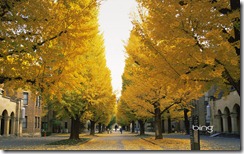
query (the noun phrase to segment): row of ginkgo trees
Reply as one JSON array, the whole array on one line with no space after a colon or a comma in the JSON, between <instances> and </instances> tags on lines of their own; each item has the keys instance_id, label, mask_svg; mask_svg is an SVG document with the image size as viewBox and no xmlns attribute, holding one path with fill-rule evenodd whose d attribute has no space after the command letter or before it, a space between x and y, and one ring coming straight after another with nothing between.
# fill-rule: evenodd
<instances>
[{"instance_id":1,"label":"row of ginkgo trees","mask_svg":"<svg viewBox=\"0 0 244 154\"><path fill-rule=\"evenodd\" d=\"M112 91L110 72L106 65L103 37L100 33L98 27L98 18L99 0L79 0L75 1L69 0L46 1L40 0L33 1L11 0L4 0L0 2L0 17L1 21L0 30L0 66L1 70L0 75L0 82L7 88L15 91L21 88L31 90L33 94L42 95L42 106L51 106L53 110L57 113L59 117L68 117L72 120L70 139L79 139L79 134L80 122L86 120L90 120L93 128L96 123L107 125L114 114L114 106L116 101L115 96ZM96 132L92 129L91 134Z\"/></svg>"},{"instance_id":2,"label":"row of ginkgo trees","mask_svg":"<svg viewBox=\"0 0 244 154\"><path fill-rule=\"evenodd\" d=\"M138 120L142 127L146 120L150 118L154 118L155 124L155 139L162 139L162 116L168 113L174 116L178 114L179 108L186 109L190 108L190 102L199 98L214 85L217 85L219 90L229 92L230 87L234 87L240 96L240 2L233 0L194 1L184 0L166 0L162 1L154 0L150 1L144 0L137 0L139 6L138 13L133 21L134 27L131 31L130 37L126 46L127 57L123 77L123 86L122 95L118 107L117 119L120 124L127 124L133 121Z\"/></svg>"}]
</instances>

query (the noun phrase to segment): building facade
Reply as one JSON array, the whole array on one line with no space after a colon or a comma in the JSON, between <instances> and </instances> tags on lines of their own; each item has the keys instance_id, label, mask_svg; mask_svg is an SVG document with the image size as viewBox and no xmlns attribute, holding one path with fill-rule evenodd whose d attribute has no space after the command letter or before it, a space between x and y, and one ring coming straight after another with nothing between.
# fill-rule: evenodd
<instances>
[{"instance_id":1,"label":"building facade","mask_svg":"<svg viewBox=\"0 0 244 154\"><path fill-rule=\"evenodd\" d=\"M218 98L214 97L214 89L212 89L206 93L203 97L196 101L195 109L193 110L197 110L198 115L199 119L199 126L209 126L213 127L213 132L210 134L218 133L239 135L240 133L240 100L241 102L240 97L237 92L238 91L231 90L227 96L222 96L222 93L219 93Z\"/></svg>"},{"instance_id":2,"label":"building facade","mask_svg":"<svg viewBox=\"0 0 244 154\"><path fill-rule=\"evenodd\" d=\"M48 111L45 116L42 117L42 121L41 126L42 131L48 132L51 133L70 133L71 129L71 120L70 118L66 118L60 119L56 118L56 115L54 111L52 110L48 110Z\"/></svg>"},{"instance_id":3,"label":"building facade","mask_svg":"<svg viewBox=\"0 0 244 154\"><path fill-rule=\"evenodd\" d=\"M240 112L240 97L236 91L232 91L228 96L220 98L221 99L214 99L214 98L210 100L210 114L211 118L210 121L210 125L212 125L214 129L214 132L219 133L236 134L240 134L240 119L241 121Z\"/></svg>"},{"instance_id":4,"label":"building facade","mask_svg":"<svg viewBox=\"0 0 244 154\"><path fill-rule=\"evenodd\" d=\"M41 106L41 101L39 96L36 96L29 91L23 91L21 90L17 92L14 92L14 94L10 92L6 89L0 89L0 117L1 121L0 126L0 136L6 136L4 137L11 136L40 136L41 134L41 111L42 113Z\"/></svg>"},{"instance_id":5,"label":"building facade","mask_svg":"<svg viewBox=\"0 0 244 154\"><path fill-rule=\"evenodd\" d=\"M0 136L6 136L4 137L11 136L22 136L22 124L21 111L20 100L13 100L9 97L3 96L3 92L1 89L0 94L0 121L1 119L0 128Z\"/></svg>"},{"instance_id":6,"label":"building facade","mask_svg":"<svg viewBox=\"0 0 244 154\"><path fill-rule=\"evenodd\" d=\"M217 98L213 96L214 92L215 92L213 88L211 90L205 93L205 95L194 101L193 105L194 107L192 111L190 112L194 112L197 113L199 126L212 126L213 128L211 133L210 133L205 129L199 133L209 135L217 133L224 134L229 134L240 135L240 123L241 119L240 112L240 97L236 91L232 90L227 96L223 96L220 94ZM184 119L182 116L182 120L176 119L171 119L170 116L168 117L163 117L162 120L162 129L163 133L180 132L186 132L185 123L184 124ZM191 115L188 115L189 121L191 124ZM189 126L191 126L190 123ZM193 128L188 128L191 129Z\"/></svg>"},{"instance_id":7,"label":"building facade","mask_svg":"<svg viewBox=\"0 0 244 154\"><path fill-rule=\"evenodd\" d=\"M25 115L23 118L22 126L22 130L23 136L41 136L41 117L42 113L41 104L41 100L40 96L37 96L29 91L23 91L22 96L22 103L23 107L25 110Z\"/></svg>"}]
</instances>

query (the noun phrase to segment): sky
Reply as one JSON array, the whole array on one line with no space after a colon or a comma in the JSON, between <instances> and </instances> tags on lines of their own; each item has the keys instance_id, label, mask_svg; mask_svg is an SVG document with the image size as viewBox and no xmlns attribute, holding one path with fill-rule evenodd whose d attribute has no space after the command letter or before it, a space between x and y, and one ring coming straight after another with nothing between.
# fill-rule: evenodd
<instances>
[{"instance_id":1,"label":"sky","mask_svg":"<svg viewBox=\"0 0 244 154\"><path fill-rule=\"evenodd\" d=\"M125 51L124 47L125 43L128 39L130 34L130 30L132 29L132 25L131 20L132 20L131 15L135 10L136 12L136 4L135 0L104 0L101 5L100 7L99 18L100 30L103 34L104 36L106 55L107 65L111 71L111 72L113 91L115 91L118 98L121 94L122 84L122 79L121 77L123 73L125 64Z\"/></svg>"}]
</instances>

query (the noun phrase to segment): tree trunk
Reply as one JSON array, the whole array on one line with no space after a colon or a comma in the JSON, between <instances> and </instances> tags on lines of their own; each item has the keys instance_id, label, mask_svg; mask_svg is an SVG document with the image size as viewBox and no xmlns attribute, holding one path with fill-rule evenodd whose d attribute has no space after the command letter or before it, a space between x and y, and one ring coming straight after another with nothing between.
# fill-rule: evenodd
<instances>
[{"instance_id":1,"label":"tree trunk","mask_svg":"<svg viewBox=\"0 0 244 154\"><path fill-rule=\"evenodd\" d=\"M190 134L190 127L189 129L190 125L187 113L189 112L189 110L185 108L184 109L184 120L186 135L188 135Z\"/></svg>"},{"instance_id":2,"label":"tree trunk","mask_svg":"<svg viewBox=\"0 0 244 154\"><path fill-rule=\"evenodd\" d=\"M106 127L104 123L102 126L102 132L105 132L106 131Z\"/></svg>"},{"instance_id":3,"label":"tree trunk","mask_svg":"<svg viewBox=\"0 0 244 154\"><path fill-rule=\"evenodd\" d=\"M132 133L135 133L135 121L133 119L132 124Z\"/></svg>"},{"instance_id":4,"label":"tree trunk","mask_svg":"<svg viewBox=\"0 0 244 154\"><path fill-rule=\"evenodd\" d=\"M98 130L99 132L97 133L102 133L102 124L100 123L98 123L98 128L99 126Z\"/></svg>"},{"instance_id":5,"label":"tree trunk","mask_svg":"<svg viewBox=\"0 0 244 154\"><path fill-rule=\"evenodd\" d=\"M224 71L222 74L223 77L234 87L240 97L240 79L239 81L235 81L227 70L226 67Z\"/></svg>"},{"instance_id":6,"label":"tree trunk","mask_svg":"<svg viewBox=\"0 0 244 154\"><path fill-rule=\"evenodd\" d=\"M162 133L165 133L165 130L164 119L162 119Z\"/></svg>"},{"instance_id":7,"label":"tree trunk","mask_svg":"<svg viewBox=\"0 0 244 154\"><path fill-rule=\"evenodd\" d=\"M232 11L239 10L240 10L240 1L238 0L230 0L231 8ZM240 29L239 29L235 26L234 27L234 40L235 42L240 40ZM240 48L235 47L237 55L240 56ZM240 19L238 18L239 19L234 19L234 21L233 25L236 25L236 24L238 21L240 25ZM238 82L239 84L239 88L240 86L240 80ZM239 97L240 95L240 87L239 89Z\"/></svg>"},{"instance_id":8,"label":"tree trunk","mask_svg":"<svg viewBox=\"0 0 244 154\"><path fill-rule=\"evenodd\" d=\"M129 133L130 131L130 125L127 126Z\"/></svg>"},{"instance_id":9,"label":"tree trunk","mask_svg":"<svg viewBox=\"0 0 244 154\"><path fill-rule=\"evenodd\" d=\"M140 135L145 135L145 122L142 120L138 120L140 127Z\"/></svg>"},{"instance_id":10,"label":"tree trunk","mask_svg":"<svg viewBox=\"0 0 244 154\"><path fill-rule=\"evenodd\" d=\"M128 131L128 126L126 124L125 129L125 131Z\"/></svg>"},{"instance_id":11,"label":"tree trunk","mask_svg":"<svg viewBox=\"0 0 244 154\"><path fill-rule=\"evenodd\" d=\"M126 130L125 127L127 126L122 126L122 130Z\"/></svg>"},{"instance_id":12,"label":"tree trunk","mask_svg":"<svg viewBox=\"0 0 244 154\"><path fill-rule=\"evenodd\" d=\"M68 139L72 139L79 140L80 127L81 121L80 123L80 119L78 115L76 115L74 119L74 117L71 118L71 129L70 138Z\"/></svg>"},{"instance_id":13,"label":"tree trunk","mask_svg":"<svg viewBox=\"0 0 244 154\"><path fill-rule=\"evenodd\" d=\"M172 133L171 121L171 117L169 115L168 120L168 133Z\"/></svg>"},{"instance_id":14,"label":"tree trunk","mask_svg":"<svg viewBox=\"0 0 244 154\"><path fill-rule=\"evenodd\" d=\"M161 111L159 107L159 103L157 101L154 105L155 115L155 139L161 139L163 138L162 133L162 125L161 121L162 123L161 116Z\"/></svg>"},{"instance_id":15,"label":"tree trunk","mask_svg":"<svg viewBox=\"0 0 244 154\"><path fill-rule=\"evenodd\" d=\"M241 87L241 85L240 80L236 81L233 79L229 72L225 69L225 71L223 73L224 78L228 80L228 81L235 89L238 93L240 97L241 91L240 93ZM232 43L236 42L240 40L240 29L235 26L233 27L234 29L234 38L230 38L229 41L231 43ZM240 1L238 0L230 0L231 11L239 10L240 8ZM239 18L237 19L233 19L233 25L235 25L239 23L240 25L240 20ZM240 55L240 48L235 47L236 53L239 57Z\"/></svg>"},{"instance_id":16,"label":"tree trunk","mask_svg":"<svg viewBox=\"0 0 244 154\"><path fill-rule=\"evenodd\" d=\"M90 133L90 135L95 135L95 121L90 120L91 124Z\"/></svg>"}]
</instances>

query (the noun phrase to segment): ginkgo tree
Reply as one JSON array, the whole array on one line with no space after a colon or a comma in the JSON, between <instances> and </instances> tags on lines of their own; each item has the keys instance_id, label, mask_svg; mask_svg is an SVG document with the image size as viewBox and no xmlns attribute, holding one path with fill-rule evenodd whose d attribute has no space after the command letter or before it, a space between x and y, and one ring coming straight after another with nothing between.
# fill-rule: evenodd
<instances>
[{"instance_id":1,"label":"ginkgo tree","mask_svg":"<svg viewBox=\"0 0 244 154\"><path fill-rule=\"evenodd\" d=\"M89 77L87 82L84 84L86 89L85 88L84 94L83 94L85 98L90 104L88 108L90 113L92 113L92 115L89 119L91 123L91 130L90 134L93 135L95 134L95 124L97 123L101 123L107 125L110 121L115 112L115 108L116 98L112 91L110 72L108 68L106 66L104 52L97 59L93 59L93 65L91 65L87 66L89 71L87 72Z\"/></svg>"},{"instance_id":2,"label":"ginkgo tree","mask_svg":"<svg viewBox=\"0 0 244 154\"><path fill-rule=\"evenodd\" d=\"M102 36L100 34L96 37L90 41L91 46L87 50L92 52L88 52L83 56L84 62L82 66L85 70L81 71L82 75L85 79L85 82L82 82L81 85L84 88L81 94L84 99L88 102L88 110L91 114L89 119L91 123L91 135L94 135L95 131L95 124L97 123L108 124L113 115L115 111L115 105L116 99L113 93L112 89L110 71L106 65L105 53ZM98 25L97 28L98 31Z\"/></svg>"},{"instance_id":3,"label":"ginkgo tree","mask_svg":"<svg viewBox=\"0 0 244 154\"><path fill-rule=\"evenodd\" d=\"M65 116L72 119L70 139L79 139L79 132L80 120L88 119L97 116L93 110L99 110L103 105L105 109L108 105L110 110L106 110L106 116L102 117L100 121L106 123L113 112L113 101L114 97L110 83L110 73L106 65L102 35L99 34L98 27L98 12L99 0L79 0L75 1L69 0L46 1L42 0L32 1L4 0L0 2L1 12L0 16L1 20L0 47L0 65L1 69L0 80L7 87L29 89L42 95L43 103L51 103L54 110L58 112L59 117Z\"/></svg>"},{"instance_id":4,"label":"ginkgo tree","mask_svg":"<svg viewBox=\"0 0 244 154\"><path fill-rule=\"evenodd\" d=\"M240 94L240 21L240 2L235 0L228 0L198 1L180 0L174 1L170 0L160 1L155 0L150 2L145 0L137 0L137 1L141 7L139 15L141 19L133 21L138 33L143 39L147 45L155 53L160 55L165 64L169 66L175 76L194 81L205 82L206 89L209 89L213 84L218 85L220 89L228 92L230 86L233 86L237 91Z\"/></svg>"},{"instance_id":5,"label":"ginkgo tree","mask_svg":"<svg viewBox=\"0 0 244 154\"><path fill-rule=\"evenodd\" d=\"M139 10L139 18L135 18L133 22L135 27L128 42L126 50L131 60L130 64L132 67L127 76L128 80L133 83L126 87L126 92L122 94L128 102L133 99L137 99L132 102L134 106L141 106L141 110L145 109L150 113L155 114L156 130L155 138L162 138L160 119L162 113L177 105L182 105L186 107L191 100L199 97L213 85L216 84L221 88L228 92L228 86L233 85L239 94L240 90L239 86L240 78L240 59L238 51L240 47L238 37L238 24L239 16L238 3L226 0L224 1L174 1L170 0L160 1L155 0L151 1L137 0L141 7Z\"/></svg>"},{"instance_id":6,"label":"ginkgo tree","mask_svg":"<svg viewBox=\"0 0 244 154\"><path fill-rule=\"evenodd\" d=\"M130 122L132 123L132 134L134 131L134 124L137 120L140 126L140 135L144 135L145 133L144 126L146 121L151 117L153 117L153 115L152 114L147 112L143 106L138 106L138 104L142 104L144 102L140 99L136 99L136 97L131 93L130 86L132 84L134 89L134 80L127 77L128 73L129 75L131 70L130 71L131 64L130 62L131 58L127 58L126 61L126 65L124 70L123 79L122 95L120 99L119 106L119 112L118 116L121 122L123 121L124 123L128 125L127 123Z\"/></svg>"},{"instance_id":7,"label":"ginkgo tree","mask_svg":"<svg viewBox=\"0 0 244 154\"><path fill-rule=\"evenodd\" d=\"M54 84L57 89L62 92L59 92L63 95L60 98L57 94L54 100L58 100L58 102L52 103L55 111L59 113L59 116L63 116L71 118L71 130L70 139L79 139L79 129L81 121L91 120L91 135L94 135L95 131L95 123L99 123L107 125L112 117L114 113L115 105L115 96L112 91L110 71L106 66L106 62L102 35L98 33L98 25L97 28L97 32L95 36L87 40L86 49L87 51L80 56L75 58L72 62L73 66L68 68L71 76L77 79L71 82L77 82L77 85L71 90L67 90L65 84Z\"/></svg>"},{"instance_id":8,"label":"ginkgo tree","mask_svg":"<svg viewBox=\"0 0 244 154\"><path fill-rule=\"evenodd\" d=\"M117 106L116 119L117 123L122 126L129 126L130 128L130 123L135 120L135 116L134 115L126 105L128 104L124 103L124 101L120 99ZM133 133L133 130L132 131Z\"/></svg>"},{"instance_id":9,"label":"ginkgo tree","mask_svg":"<svg viewBox=\"0 0 244 154\"><path fill-rule=\"evenodd\" d=\"M181 78L171 75L173 70L169 68L170 66L165 65L165 62L162 62L160 54L155 54L153 50L151 50L143 40L137 33L135 29L131 30L131 35L126 48L128 55L126 62L126 66L124 72L124 77L129 84L127 84L122 92L121 100L127 103L127 105L131 110L135 111L135 115L143 119L154 117L155 121L155 139L161 139L162 137L161 118L162 114L169 110L170 108L175 106L179 104L186 104L192 99L197 98L202 95L202 85L194 81L187 81Z\"/></svg>"},{"instance_id":10,"label":"ginkgo tree","mask_svg":"<svg viewBox=\"0 0 244 154\"><path fill-rule=\"evenodd\" d=\"M124 100L122 95L122 96L119 100L117 108L117 113L116 115L118 124L122 125L123 126L128 126L130 129L130 123L131 125L131 132L134 133L135 131L135 121L137 120L136 116L136 112L128 106L128 102L125 102L128 100ZM131 84L131 81L126 78L125 75L128 67L130 67L127 62L126 63L123 75L122 76L122 93L126 90L126 87ZM126 61L128 61L127 59Z\"/></svg>"},{"instance_id":11,"label":"ginkgo tree","mask_svg":"<svg viewBox=\"0 0 244 154\"><path fill-rule=\"evenodd\" d=\"M94 18L97 12L94 8L97 8L97 0L67 1L62 0L54 1L45 1L41 0L33 1L21 1L13 0L7 1L3 0L1 3L1 13L0 17L2 21L0 27L1 31L0 38L1 43L0 44L1 49L0 54L0 64L1 70L0 79L1 83L5 83L17 88L23 87L27 84L29 89L33 89L42 92L47 92L58 93L59 91L51 89L56 87L52 85L56 82L60 82L69 72L64 70L71 64L70 62L76 57L84 53L85 40L94 34L96 26ZM71 81L67 87L72 87L74 82Z\"/></svg>"}]
</instances>

